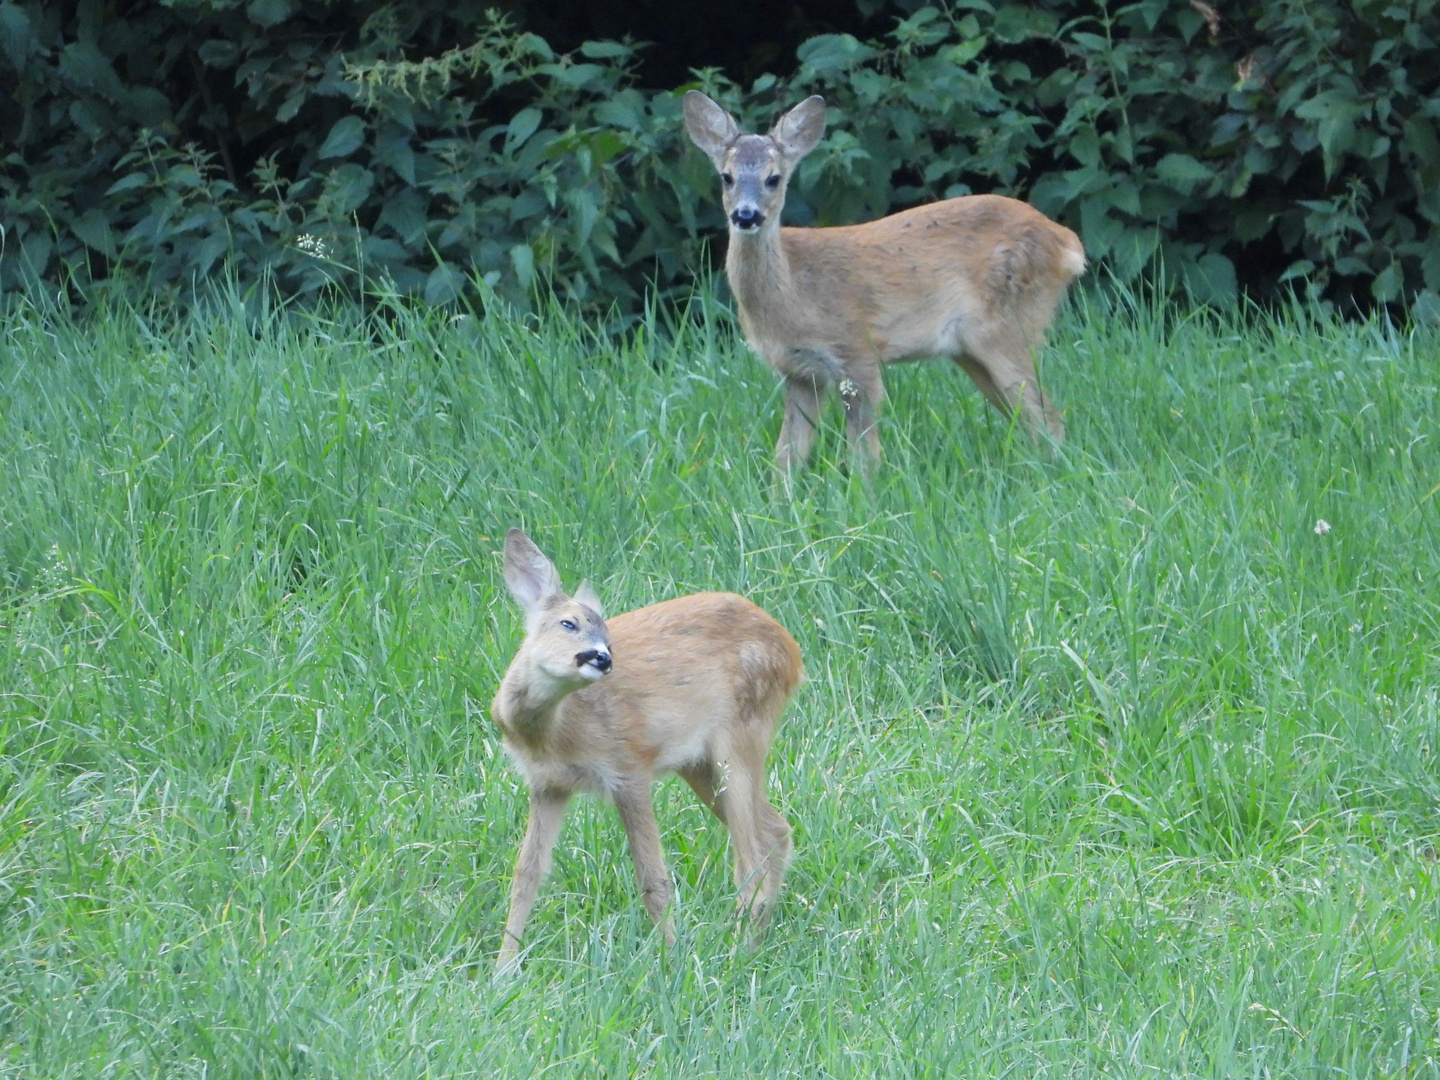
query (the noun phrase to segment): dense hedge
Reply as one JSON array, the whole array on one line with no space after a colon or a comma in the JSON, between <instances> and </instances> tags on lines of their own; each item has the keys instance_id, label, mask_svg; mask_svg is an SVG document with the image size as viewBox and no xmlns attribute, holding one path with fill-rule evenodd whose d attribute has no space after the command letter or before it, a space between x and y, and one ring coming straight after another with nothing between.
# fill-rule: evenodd
<instances>
[{"instance_id":1,"label":"dense hedge","mask_svg":"<svg viewBox=\"0 0 1440 1080\"><path fill-rule=\"evenodd\" d=\"M592 41L567 56L476 4L173 0L123 13L99 0L29 4L0 3L0 133L7 147L0 168L0 290L32 288L37 277L91 297L117 279L183 294L228 259L235 273L300 294L361 280L446 302L472 283L524 304L542 274L568 299L633 307L647 285L682 286L721 226L711 166L687 145L679 120L679 94L637 88L635 45ZM716 70L700 71L695 82L758 127L799 96L819 91L833 104L830 135L799 172L790 209L796 222L846 223L945 195L994 190L1022 196L1078 230L1092 256L1124 280L1160 268L1203 298L1225 302L1242 286L1263 297L1294 283L1344 306L1412 302L1421 316L1440 317L1440 0L1287 0L1253 5L1151 0L1115 6L1056 0L1021 5L958 0L906 14L882 41L829 33L806 41L792 74L737 87Z\"/></svg>"}]
</instances>

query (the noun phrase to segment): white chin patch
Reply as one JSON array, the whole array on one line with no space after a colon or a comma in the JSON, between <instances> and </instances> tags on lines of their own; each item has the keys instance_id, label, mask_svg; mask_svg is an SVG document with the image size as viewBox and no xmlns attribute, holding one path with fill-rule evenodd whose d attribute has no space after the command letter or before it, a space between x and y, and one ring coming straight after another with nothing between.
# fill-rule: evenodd
<instances>
[{"instance_id":1,"label":"white chin patch","mask_svg":"<svg viewBox=\"0 0 1440 1080\"><path fill-rule=\"evenodd\" d=\"M588 661L583 665L579 666L578 671L581 677L589 681L595 681L603 677L607 673Z\"/></svg>"}]
</instances>

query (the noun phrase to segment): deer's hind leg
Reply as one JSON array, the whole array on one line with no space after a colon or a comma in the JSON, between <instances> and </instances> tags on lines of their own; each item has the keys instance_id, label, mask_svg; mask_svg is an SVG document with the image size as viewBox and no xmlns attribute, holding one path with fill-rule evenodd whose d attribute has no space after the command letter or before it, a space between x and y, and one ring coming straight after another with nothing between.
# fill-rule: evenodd
<instances>
[{"instance_id":1,"label":"deer's hind leg","mask_svg":"<svg viewBox=\"0 0 1440 1080\"><path fill-rule=\"evenodd\" d=\"M853 461L863 477L869 479L882 454L878 428L878 411L885 395L879 362L875 357L867 355L844 363L845 374L838 382L839 395L844 409L846 437Z\"/></svg>"},{"instance_id":2,"label":"deer's hind leg","mask_svg":"<svg viewBox=\"0 0 1440 1080\"><path fill-rule=\"evenodd\" d=\"M968 341L965 352L953 357L995 408L1008 418L1018 411L1031 439L1037 441L1045 432L1057 441L1063 441L1065 433L1063 420L1045 398L1036 375L1031 347L1013 334L987 334Z\"/></svg>"}]
</instances>

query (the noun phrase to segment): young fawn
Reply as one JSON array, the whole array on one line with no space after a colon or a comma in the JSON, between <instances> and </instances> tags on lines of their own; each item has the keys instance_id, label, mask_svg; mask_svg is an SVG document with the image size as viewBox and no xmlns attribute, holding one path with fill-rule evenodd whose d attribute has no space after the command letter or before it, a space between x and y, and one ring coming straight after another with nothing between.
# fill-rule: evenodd
<instances>
[{"instance_id":1,"label":"young fawn","mask_svg":"<svg viewBox=\"0 0 1440 1080\"><path fill-rule=\"evenodd\" d=\"M748 913L757 934L766 923L793 851L790 826L765 797L765 759L783 708L804 677L799 647L783 627L757 606L735 593L702 593L672 599L606 620L596 595L583 583L573 598L562 592L555 567L521 530L511 529L505 539L504 575L509 590L526 616L526 637L504 676L491 708L506 747L524 774L530 790L529 820L515 868L497 976L518 967L521 935L549 864L567 802L575 791L599 792L615 802L625 829L646 909L673 945L673 926L667 908L672 892L653 810L651 786L658 773L677 772L730 831L741 916Z\"/></svg>"},{"instance_id":2,"label":"young fawn","mask_svg":"<svg viewBox=\"0 0 1440 1080\"><path fill-rule=\"evenodd\" d=\"M1033 356L1070 281L1085 270L1084 248L1075 234L1023 202L995 195L966 196L929 204L857 226L783 229L779 224L789 179L798 161L818 145L825 128L825 103L819 95L806 99L782 116L768 136L742 133L731 115L704 94L691 90L684 98L685 125L692 141L709 156L721 177L723 205L730 224L726 270L747 342L785 378L786 409L777 447L777 461L787 470L803 464L812 446L821 396L836 384L844 407L847 438L863 472L867 473L881 452L875 417L883 396L881 364L945 355L958 363L995 407L1008 416L1018 409L1032 440L1045 430L1058 441L1065 434L1061 419L1045 400L1035 376Z\"/></svg>"}]
</instances>

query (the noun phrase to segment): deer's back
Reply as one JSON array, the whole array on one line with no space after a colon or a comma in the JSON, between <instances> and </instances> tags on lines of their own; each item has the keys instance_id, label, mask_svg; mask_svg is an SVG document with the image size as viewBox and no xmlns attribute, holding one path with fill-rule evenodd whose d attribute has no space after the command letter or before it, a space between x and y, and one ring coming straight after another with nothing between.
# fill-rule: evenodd
<instances>
[{"instance_id":1,"label":"deer's back","mask_svg":"<svg viewBox=\"0 0 1440 1080\"><path fill-rule=\"evenodd\" d=\"M886 360L912 359L950 350L948 335L966 324L981 325L998 319L1017 318L1026 332L1042 329L1067 286L1084 268L1083 248L1074 233L1023 202L999 195L965 196L921 206L861 225L821 228L782 228L780 237L794 284L794 294L750 305L746 322L757 325L757 336L822 347L836 343L825 338L864 336L866 346Z\"/></svg>"}]
</instances>

